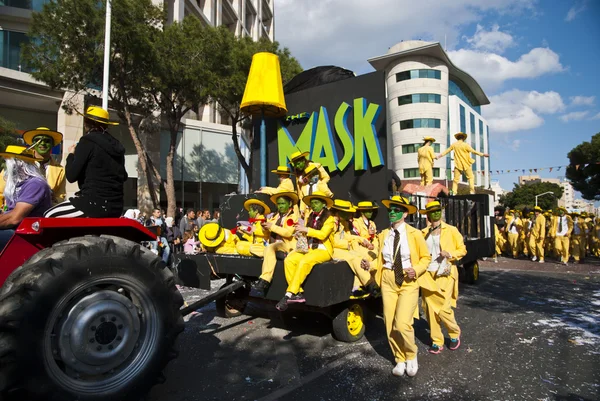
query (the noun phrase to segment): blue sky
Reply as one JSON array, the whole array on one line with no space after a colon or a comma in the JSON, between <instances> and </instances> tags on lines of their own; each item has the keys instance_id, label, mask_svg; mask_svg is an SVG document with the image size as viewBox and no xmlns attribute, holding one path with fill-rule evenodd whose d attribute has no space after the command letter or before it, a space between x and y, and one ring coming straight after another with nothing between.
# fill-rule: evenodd
<instances>
[{"instance_id":1,"label":"blue sky","mask_svg":"<svg viewBox=\"0 0 600 401\"><path fill-rule=\"evenodd\" d=\"M402 40L417 39L446 42L448 52L453 62L476 78L493 103L481 109L490 126L491 171L524 169L547 167L568 165L567 152L600 130L600 0L419 0L277 0L275 6L275 38L284 46L289 47L305 69L320 65L338 65L360 74L373 71L366 59L386 53L389 47ZM492 175L505 190L510 190L520 174ZM537 171L543 177L562 177L565 167L558 171Z\"/></svg>"}]
</instances>

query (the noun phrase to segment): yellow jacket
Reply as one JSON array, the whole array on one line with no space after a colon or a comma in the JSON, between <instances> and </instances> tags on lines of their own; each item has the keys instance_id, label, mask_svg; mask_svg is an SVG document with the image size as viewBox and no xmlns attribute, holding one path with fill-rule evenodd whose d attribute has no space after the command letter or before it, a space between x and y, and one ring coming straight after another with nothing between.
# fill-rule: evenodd
<instances>
[{"instance_id":1,"label":"yellow jacket","mask_svg":"<svg viewBox=\"0 0 600 401\"><path fill-rule=\"evenodd\" d=\"M511 226L514 221L515 225L518 234L523 230L523 222L520 218L516 218L516 220L514 216L508 216L506 220L506 232L507 234L511 232Z\"/></svg>"},{"instance_id":2,"label":"yellow jacket","mask_svg":"<svg viewBox=\"0 0 600 401\"><path fill-rule=\"evenodd\" d=\"M286 178L280 182L279 186L275 188L273 187L264 187L260 190L256 192L272 195L283 192L295 192L293 183L291 179L290 178Z\"/></svg>"},{"instance_id":3,"label":"yellow jacket","mask_svg":"<svg viewBox=\"0 0 600 401\"><path fill-rule=\"evenodd\" d=\"M269 237L269 232L263 230L262 226L260 221L255 221L252 225L254 231L250 234L242 232L242 238L245 240L250 242L254 244L263 244L268 243ZM258 214L255 218L257 220L265 220L264 216Z\"/></svg>"},{"instance_id":4,"label":"yellow jacket","mask_svg":"<svg viewBox=\"0 0 600 401\"><path fill-rule=\"evenodd\" d=\"M282 218L281 225L277 225L277 221L279 218L279 213L272 215L274 216L267 221L272 224L268 234L273 234L285 244L288 249L293 250L296 246L296 238L293 236L295 227L292 225L297 223L299 218L297 213L293 211ZM288 220L292 219L293 224L288 226ZM275 242L271 235L270 241Z\"/></svg>"},{"instance_id":5,"label":"yellow jacket","mask_svg":"<svg viewBox=\"0 0 600 401\"><path fill-rule=\"evenodd\" d=\"M52 192L52 202L53 206L66 200L66 179L64 167L57 163L55 163L52 159L47 166L45 175ZM4 194L5 185L4 176L5 172L4 170L0 172L0 206L4 205Z\"/></svg>"},{"instance_id":6,"label":"yellow jacket","mask_svg":"<svg viewBox=\"0 0 600 401\"><path fill-rule=\"evenodd\" d=\"M320 191L324 193L329 197L333 197L333 193L331 191L328 186L328 182L330 181L330 177L324 168L320 163L309 162L306 167L313 165L316 165L319 173L319 180L316 186L313 190L313 192ZM302 202L303 197L309 194L309 185L302 184L300 181L301 175L296 175L296 191L299 197L301 211L307 206Z\"/></svg>"},{"instance_id":7,"label":"yellow jacket","mask_svg":"<svg viewBox=\"0 0 600 401\"><path fill-rule=\"evenodd\" d=\"M353 234L348 223L344 222L339 225L335 231L333 241L333 247L337 249L351 250L358 245L362 238Z\"/></svg>"},{"instance_id":8,"label":"yellow jacket","mask_svg":"<svg viewBox=\"0 0 600 401\"><path fill-rule=\"evenodd\" d=\"M544 239L546 235L546 218L541 214L539 214L539 215L535 217L535 221L533 226L532 227L531 234L534 238L539 239Z\"/></svg>"},{"instance_id":9,"label":"yellow jacket","mask_svg":"<svg viewBox=\"0 0 600 401\"><path fill-rule=\"evenodd\" d=\"M237 254L236 245L239 240L238 236L233 234L230 230L224 228L225 235L225 239L220 245L215 248L206 248L206 251L210 253L225 254Z\"/></svg>"},{"instance_id":10,"label":"yellow jacket","mask_svg":"<svg viewBox=\"0 0 600 401\"><path fill-rule=\"evenodd\" d=\"M465 170L471 169L471 165L476 161L471 158L471 153L480 156L484 154L475 150L467 143L463 141L457 141L440 154L440 157L444 156L450 152L450 151L454 151L454 159L455 167L462 171L467 171Z\"/></svg>"},{"instance_id":11,"label":"yellow jacket","mask_svg":"<svg viewBox=\"0 0 600 401\"><path fill-rule=\"evenodd\" d=\"M551 229L549 235L552 237L556 237L558 230L559 216L553 216L552 221ZM567 223L568 230L565 236L568 237L570 236L573 230L573 222L572 218L568 215L565 215Z\"/></svg>"},{"instance_id":12,"label":"yellow jacket","mask_svg":"<svg viewBox=\"0 0 600 401\"><path fill-rule=\"evenodd\" d=\"M431 261L431 256L428 250L427 245L421 232L405 223L406 227L406 233L410 251L412 267L415 271L417 278L425 273ZM375 278L377 283L381 286L381 280L384 262L383 259L383 252L379 252L379 255L377 263L377 274ZM383 248L385 241L388 238L390 231L388 227L379 234L379 242ZM417 280L404 282L407 285L418 285Z\"/></svg>"},{"instance_id":13,"label":"yellow jacket","mask_svg":"<svg viewBox=\"0 0 600 401\"><path fill-rule=\"evenodd\" d=\"M447 260L454 265L468 253L464 242L463 237L457 228L444 222L441 222L440 245L441 250L446 251L453 257ZM421 230L424 237L426 236L431 226L429 226ZM431 255L434 256L438 255Z\"/></svg>"},{"instance_id":14,"label":"yellow jacket","mask_svg":"<svg viewBox=\"0 0 600 401\"><path fill-rule=\"evenodd\" d=\"M370 241L374 246L373 252L378 255L380 247L379 238L376 234L372 238L369 232L369 226L374 232L378 231L377 230L376 224L370 219L368 228L363 217L357 217L352 220L353 226L358 232L361 237L366 239Z\"/></svg>"},{"instance_id":15,"label":"yellow jacket","mask_svg":"<svg viewBox=\"0 0 600 401\"><path fill-rule=\"evenodd\" d=\"M333 249L334 239L336 224L333 216L329 216L323 224L322 228L319 230L311 228L308 228L307 236L310 238L314 238L322 242L325 247L331 256L333 255Z\"/></svg>"},{"instance_id":16,"label":"yellow jacket","mask_svg":"<svg viewBox=\"0 0 600 401\"><path fill-rule=\"evenodd\" d=\"M420 174L432 168L434 162L435 156L433 148L431 145L426 145L419 148L417 154L418 152L418 162Z\"/></svg>"}]
</instances>

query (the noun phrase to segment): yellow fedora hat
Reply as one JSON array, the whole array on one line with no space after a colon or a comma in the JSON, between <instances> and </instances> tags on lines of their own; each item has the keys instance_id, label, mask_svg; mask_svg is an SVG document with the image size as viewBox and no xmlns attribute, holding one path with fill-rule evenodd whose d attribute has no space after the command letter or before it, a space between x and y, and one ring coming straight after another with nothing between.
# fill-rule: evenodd
<instances>
[{"instance_id":1,"label":"yellow fedora hat","mask_svg":"<svg viewBox=\"0 0 600 401\"><path fill-rule=\"evenodd\" d=\"M356 209L359 211L366 211L378 209L378 205L374 202L370 201L362 201L357 203Z\"/></svg>"},{"instance_id":2,"label":"yellow fedora hat","mask_svg":"<svg viewBox=\"0 0 600 401\"><path fill-rule=\"evenodd\" d=\"M258 205L261 206L265 209L264 215L267 215L271 213L271 209L270 208L267 204L262 201L258 199L249 199L244 202L244 208L249 211L250 206L254 205Z\"/></svg>"},{"instance_id":3,"label":"yellow fedora hat","mask_svg":"<svg viewBox=\"0 0 600 401\"><path fill-rule=\"evenodd\" d=\"M381 201L381 202L385 207L389 209L392 206L399 206L404 208L407 210L407 214L414 214L417 210L416 206L410 204L409 200L403 197L395 195L390 199L387 199Z\"/></svg>"},{"instance_id":4,"label":"yellow fedora hat","mask_svg":"<svg viewBox=\"0 0 600 401\"><path fill-rule=\"evenodd\" d=\"M338 199L335 199L332 206L331 205L331 209L335 209L339 211L343 211L347 212L354 213L356 212L356 208L352 204L350 201Z\"/></svg>"},{"instance_id":5,"label":"yellow fedora hat","mask_svg":"<svg viewBox=\"0 0 600 401\"><path fill-rule=\"evenodd\" d=\"M542 208L538 206L535 206L534 209L534 211L538 211L538 212L542 213L544 212Z\"/></svg>"},{"instance_id":6,"label":"yellow fedora hat","mask_svg":"<svg viewBox=\"0 0 600 401\"><path fill-rule=\"evenodd\" d=\"M271 170L271 172L276 174L283 175L291 175L293 174L288 166L278 166L277 169Z\"/></svg>"},{"instance_id":7,"label":"yellow fedora hat","mask_svg":"<svg viewBox=\"0 0 600 401\"><path fill-rule=\"evenodd\" d=\"M86 109L86 113L82 113L78 111L79 114L88 119L94 121L104 124L109 125L119 125L119 123L115 121L110 121L108 111L98 106L90 106Z\"/></svg>"},{"instance_id":8,"label":"yellow fedora hat","mask_svg":"<svg viewBox=\"0 0 600 401\"><path fill-rule=\"evenodd\" d=\"M462 132L459 132L455 134L454 137L458 140L462 138L462 139L466 139L467 138L467 134Z\"/></svg>"},{"instance_id":9,"label":"yellow fedora hat","mask_svg":"<svg viewBox=\"0 0 600 401\"><path fill-rule=\"evenodd\" d=\"M291 192L280 192L275 194L270 197L271 203L276 204L279 197L283 197L282 196L290 198L292 202L293 205L298 204L299 200L299 199L298 195L294 192L289 191Z\"/></svg>"},{"instance_id":10,"label":"yellow fedora hat","mask_svg":"<svg viewBox=\"0 0 600 401\"><path fill-rule=\"evenodd\" d=\"M425 209L418 210L420 214L425 215L428 213L437 211L441 211L444 207L441 205L439 201L432 201L428 203L427 202Z\"/></svg>"},{"instance_id":11,"label":"yellow fedora hat","mask_svg":"<svg viewBox=\"0 0 600 401\"><path fill-rule=\"evenodd\" d=\"M8 145L4 152L0 152L0 157L7 158L14 158L22 160L29 162L43 161L43 158L37 158L33 150L28 150L28 148L24 146L14 145Z\"/></svg>"},{"instance_id":12,"label":"yellow fedora hat","mask_svg":"<svg viewBox=\"0 0 600 401\"><path fill-rule=\"evenodd\" d=\"M312 194L313 195L308 195L303 197L302 201L309 206L310 206L310 201L313 199L319 199L326 203L326 207L329 208L334 204L334 201L323 192L321 191L317 191Z\"/></svg>"},{"instance_id":13,"label":"yellow fedora hat","mask_svg":"<svg viewBox=\"0 0 600 401\"><path fill-rule=\"evenodd\" d=\"M429 136L425 136L423 139L423 142L427 142L429 141L434 142L437 140L434 138Z\"/></svg>"},{"instance_id":14,"label":"yellow fedora hat","mask_svg":"<svg viewBox=\"0 0 600 401\"><path fill-rule=\"evenodd\" d=\"M54 142L54 146L55 146L61 143L63 139L63 135L59 132L51 130L46 127L38 127L38 128L24 132L22 137L25 143L29 145L33 145L33 138L37 136L48 136L52 138Z\"/></svg>"},{"instance_id":15,"label":"yellow fedora hat","mask_svg":"<svg viewBox=\"0 0 600 401\"><path fill-rule=\"evenodd\" d=\"M225 233L223 229L219 224L215 222L211 222L203 225L199 232L198 237L200 242L206 247L214 248L222 243L225 237Z\"/></svg>"},{"instance_id":16,"label":"yellow fedora hat","mask_svg":"<svg viewBox=\"0 0 600 401\"><path fill-rule=\"evenodd\" d=\"M568 213L567 209L562 206L559 206L556 210L557 212L561 210L565 212L564 213L568 214L566 213Z\"/></svg>"},{"instance_id":17,"label":"yellow fedora hat","mask_svg":"<svg viewBox=\"0 0 600 401\"><path fill-rule=\"evenodd\" d=\"M308 158L308 157L310 154L310 152L305 152L297 151L293 153L289 156L290 163L291 161L292 163L302 158Z\"/></svg>"}]
</instances>

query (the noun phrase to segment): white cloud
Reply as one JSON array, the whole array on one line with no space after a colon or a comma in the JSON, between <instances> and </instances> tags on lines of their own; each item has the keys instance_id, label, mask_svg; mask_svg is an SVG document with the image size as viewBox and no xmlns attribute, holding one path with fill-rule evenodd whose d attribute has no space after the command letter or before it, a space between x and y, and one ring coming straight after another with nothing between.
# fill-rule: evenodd
<instances>
[{"instance_id":1,"label":"white cloud","mask_svg":"<svg viewBox=\"0 0 600 401\"><path fill-rule=\"evenodd\" d=\"M571 97L570 98L571 106L594 106L595 96L573 96Z\"/></svg>"},{"instance_id":2,"label":"white cloud","mask_svg":"<svg viewBox=\"0 0 600 401\"><path fill-rule=\"evenodd\" d=\"M587 111L578 111L576 112L571 112L560 116L560 118L563 122L576 121L582 120L590 113Z\"/></svg>"},{"instance_id":3,"label":"white cloud","mask_svg":"<svg viewBox=\"0 0 600 401\"><path fill-rule=\"evenodd\" d=\"M599 120L600 118L600 111L599 113L592 117L591 120Z\"/></svg>"},{"instance_id":4,"label":"white cloud","mask_svg":"<svg viewBox=\"0 0 600 401\"><path fill-rule=\"evenodd\" d=\"M544 123L544 119L539 115L544 114L554 114L562 111L566 108L561 96L557 92L551 91L541 93L536 91L523 91L515 89L490 97L491 104L484 107L484 113L492 130L496 132L504 133L534 129L540 126Z\"/></svg>"},{"instance_id":5,"label":"white cloud","mask_svg":"<svg viewBox=\"0 0 600 401\"><path fill-rule=\"evenodd\" d=\"M575 5L570 8L565 18L565 21L570 22L574 20L578 14L585 10L587 5L587 1L584 0Z\"/></svg>"},{"instance_id":6,"label":"white cloud","mask_svg":"<svg viewBox=\"0 0 600 401\"><path fill-rule=\"evenodd\" d=\"M480 21L484 15L497 14L517 14L527 10L529 15L535 12L534 5L537 0L455 0L451 1L423 0L416 2L408 0L277 0L275 23L275 38L281 45L289 48L305 69L320 65L336 65L350 69L359 74L372 70L366 60L383 54L392 46L402 40L419 39L443 42L446 35L449 48L455 46L460 37L460 29L466 25Z\"/></svg>"},{"instance_id":7,"label":"white cloud","mask_svg":"<svg viewBox=\"0 0 600 401\"><path fill-rule=\"evenodd\" d=\"M482 26L478 24L474 36L470 38L465 38L466 42L470 44L474 49L493 52L500 54L504 52L508 48L515 45L513 38L510 34L499 31L499 25L494 25L490 31L486 31Z\"/></svg>"},{"instance_id":8,"label":"white cloud","mask_svg":"<svg viewBox=\"0 0 600 401\"><path fill-rule=\"evenodd\" d=\"M476 80L488 91L498 87L505 81L511 79L516 79L535 78L547 74L556 73L566 70L561 64L558 54L548 48L534 48L526 54L523 54L517 61L512 61L500 55L496 54L468 49L462 49L449 52L450 57L457 66L473 75Z\"/></svg>"},{"instance_id":9,"label":"white cloud","mask_svg":"<svg viewBox=\"0 0 600 401\"><path fill-rule=\"evenodd\" d=\"M521 142L521 140L515 139L517 140L513 140L511 146L510 146L512 150L516 152L517 151L519 150Z\"/></svg>"}]
</instances>

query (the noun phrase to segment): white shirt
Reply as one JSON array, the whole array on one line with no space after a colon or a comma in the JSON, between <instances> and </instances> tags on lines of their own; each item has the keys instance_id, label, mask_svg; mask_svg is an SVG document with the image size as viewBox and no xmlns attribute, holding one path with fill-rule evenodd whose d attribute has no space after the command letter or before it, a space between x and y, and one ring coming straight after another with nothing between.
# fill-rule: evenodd
<instances>
[{"instance_id":1,"label":"white shirt","mask_svg":"<svg viewBox=\"0 0 600 401\"><path fill-rule=\"evenodd\" d=\"M556 236L566 236L568 229L567 217L565 216L560 217L560 215L557 220L557 231ZM562 231L559 232L558 229L560 226L562 220Z\"/></svg>"},{"instance_id":2,"label":"white shirt","mask_svg":"<svg viewBox=\"0 0 600 401\"><path fill-rule=\"evenodd\" d=\"M388 236L385 240L383 245L382 254L384 263L382 267L389 269L393 269L394 255L399 251L402 262L403 269L412 268L412 265L410 257L410 250L407 238L406 229L406 223L403 222L400 226L396 228L400 234L399 249L397 252L393 247L395 235L395 230L391 228Z\"/></svg>"},{"instance_id":3,"label":"white shirt","mask_svg":"<svg viewBox=\"0 0 600 401\"><path fill-rule=\"evenodd\" d=\"M517 219L513 219L511 223L509 225L510 228L509 233L514 234L518 234L517 227L516 222L517 224Z\"/></svg>"},{"instance_id":4,"label":"white shirt","mask_svg":"<svg viewBox=\"0 0 600 401\"><path fill-rule=\"evenodd\" d=\"M578 218L576 218L574 219L574 223L573 234L576 235L580 235L581 233L581 231L578 222Z\"/></svg>"},{"instance_id":5,"label":"white shirt","mask_svg":"<svg viewBox=\"0 0 600 401\"><path fill-rule=\"evenodd\" d=\"M427 245L429 253L432 257L431 261L427 270L441 274L446 270L448 263L446 258L440 257L438 261L438 256L441 251L440 241L441 235L429 235L426 240Z\"/></svg>"}]
</instances>

